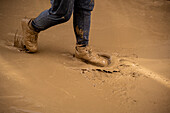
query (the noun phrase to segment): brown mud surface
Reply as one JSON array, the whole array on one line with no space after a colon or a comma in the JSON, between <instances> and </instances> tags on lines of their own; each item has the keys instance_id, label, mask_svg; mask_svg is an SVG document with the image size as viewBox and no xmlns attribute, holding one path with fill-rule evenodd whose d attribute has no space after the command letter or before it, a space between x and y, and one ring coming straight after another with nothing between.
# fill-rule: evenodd
<instances>
[{"instance_id":1,"label":"brown mud surface","mask_svg":"<svg viewBox=\"0 0 170 113\"><path fill-rule=\"evenodd\" d=\"M92 14L92 23L90 37L90 44L94 50L100 53L104 53L109 54L112 58L113 63L109 67L101 68L87 64L73 57L74 52L75 40L72 24L72 19L67 23L53 27L40 33L39 37L39 51L35 54L29 54L19 50L13 46L13 40L15 36L22 37L20 25L20 21L24 16L35 17L42 11L49 8L50 6L49 0L1 0L0 3L0 86L0 113L170 113L170 60L170 1L166 0L96 0L95 8Z\"/></svg>"}]
</instances>

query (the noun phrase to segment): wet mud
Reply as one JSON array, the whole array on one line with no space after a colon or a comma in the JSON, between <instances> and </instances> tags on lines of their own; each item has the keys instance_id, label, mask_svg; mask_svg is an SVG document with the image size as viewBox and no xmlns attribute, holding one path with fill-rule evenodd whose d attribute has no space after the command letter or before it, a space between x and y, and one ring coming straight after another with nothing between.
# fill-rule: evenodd
<instances>
[{"instance_id":1,"label":"wet mud","mask_svg":"<svg viewBox=\"0 0 170 113\"><path fill-rule=\"evenodd\" d=\"M75 58L74 56L75 40L72 24L73 23L72 19L66 24L55 26L39 34L39 43L38 52L34 54L29 54L17 48L23 47L20 43L22 38L22 34L20 22L22 18L26 16L31 17L35 17L42 11L50 7L49 1L31 0L17 0L13 1L9 0L0 0L0 6L0 58L0 113L86 113L170 113L170 78L169 74L170 60L170 39L169 35L170 25L169 21L170 17L170 11L169 7L170 3L168 0L131 0L127 1L123 0L108 0L102 1L96 0L95 4L95 8L92 14L92 25L90 35L90 44L95 51L102 55L105 54L111 63L108 67L98 67L87 63ZM81 35L84 32L78 29L78 31Z\"/></svg>"}]
</instances>

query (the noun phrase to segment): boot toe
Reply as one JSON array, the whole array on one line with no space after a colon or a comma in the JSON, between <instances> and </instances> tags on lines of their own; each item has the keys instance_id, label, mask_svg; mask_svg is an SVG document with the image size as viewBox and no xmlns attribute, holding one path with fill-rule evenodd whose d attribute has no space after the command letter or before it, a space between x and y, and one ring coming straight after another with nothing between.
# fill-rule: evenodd
<instances>
[{"instance_id":1,"label":"boot toe","mask_svg":"<svg viewBox=\"0 0 170 113\"><path fill-rule=\"evenodd\" d=\"M104 59L102 59L98 62L96 62L96 65L101 67L105 67L109 65L108 60L103 58Z\"/></svg>"},{"instance_id":2,"label":"boot toe","mask_svg":"<svg viewBox=\"0 0 170 113\"><path fill-rule=\"evenodd\" d=\"M27 53L33 53L37 52L37 47L25 47Z\"/></svg>"}]
</instances>

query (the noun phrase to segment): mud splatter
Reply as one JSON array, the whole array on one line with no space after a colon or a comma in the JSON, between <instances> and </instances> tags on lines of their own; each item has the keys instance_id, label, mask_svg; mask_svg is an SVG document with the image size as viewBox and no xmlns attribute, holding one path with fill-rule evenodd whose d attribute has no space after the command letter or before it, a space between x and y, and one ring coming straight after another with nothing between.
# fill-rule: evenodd
<instances>
[{"instance_id":1,"label":"mud splatter","mask_svg":"<svg viewBox=\"0 0 170 113\"><path fill-rule=\"evenodd\" d=\"M81 28L80 30L78 26L76 26L76 31L77 35L79 35L82 39L83 37L84 32Z\"/></svg>"},{"instance_id":2,"label":"mud splatter","mask_svg":"<svg viewBox=\"0 0 170 113\"><path fill-rule=\"evenodd\" d=\"M20 48L24 48L23 41L23 36L21 35L17 35L18 31L19 30L17 30L14 37L14 47Z\"/></svg>"},{"instance_id":3,"label":"mud splatter","mask_svg":"<svg viewBox=\"0 0 170 113\"><path fill-rule=\"evenodd\" d=\"M16 32L14 33L10 33L12 32L8 33L8 35L13 37L13 41L11 45L9 46L12 46L16 48L20 51L25 51L24 45L23 42L23 36L20 30L16 30Z\"/></svg>"},{"instance_id":4,"label":"mud splatter","mask_svg":"<svg viewBox=\"0 0 170 113\"><path fill-rule=\"evenodd\" d=\"M109 56L113 59L111 59L111 64L109 66L105 67L99 67L91 65L85 63L78 67L68 67L71 69L78 71L85 77L86 77L91 80L95 79L96 81L96 77L98 78L99 76L118 76L134 78L135 79L139 77L150 78L157 81L162 84L166 86L166 87L170 87L170 84L169 79L166 78L162 76L152 72L152 71L146 69L139 64L138 64L136 55L130 55L130 57L126 56L122 56L114 54L115 55ZM78 63L76 59L75 61L76 58L73 57L73 60L76 65ZM105 81L105 80L101 78L100 81ZM73 64L73 62L72 61L69 65ZM109 79L107 77L105 78ZM108 80L111 81L113 80Z\"/></svg>"}]
</instances>

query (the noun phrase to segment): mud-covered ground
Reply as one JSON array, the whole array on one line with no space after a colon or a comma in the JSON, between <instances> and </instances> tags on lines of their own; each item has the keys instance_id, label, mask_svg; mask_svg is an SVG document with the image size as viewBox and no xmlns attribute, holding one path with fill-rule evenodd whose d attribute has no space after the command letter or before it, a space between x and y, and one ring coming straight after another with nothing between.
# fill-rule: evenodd
<instances>
[{"instance_id":1,"label":"mud-covered ground","mask_svg":"<svg viewBox=\"0 0 170 113\"><path fill-rule=\"evenodd\" d=\"M15 36L20 37L21 35L20 20L24 17L35 17L42 11L49 8L50 4L49 0L1 0L0 3L0 113L169 113L170 111L170 56L170 0L95 0L95 8L92 14L92 23L90 35L90 44L97 52L109 54L112 58L113 63L109 67L103 68L96 67L85 63L73 57L74 52L75 40L72 24L72 19L67 23L53 27L40 33L39 38L39 51L35 54L30 54L20 51L16 48L13 47L13 40Z\"/></svg>"}]
</instances>

